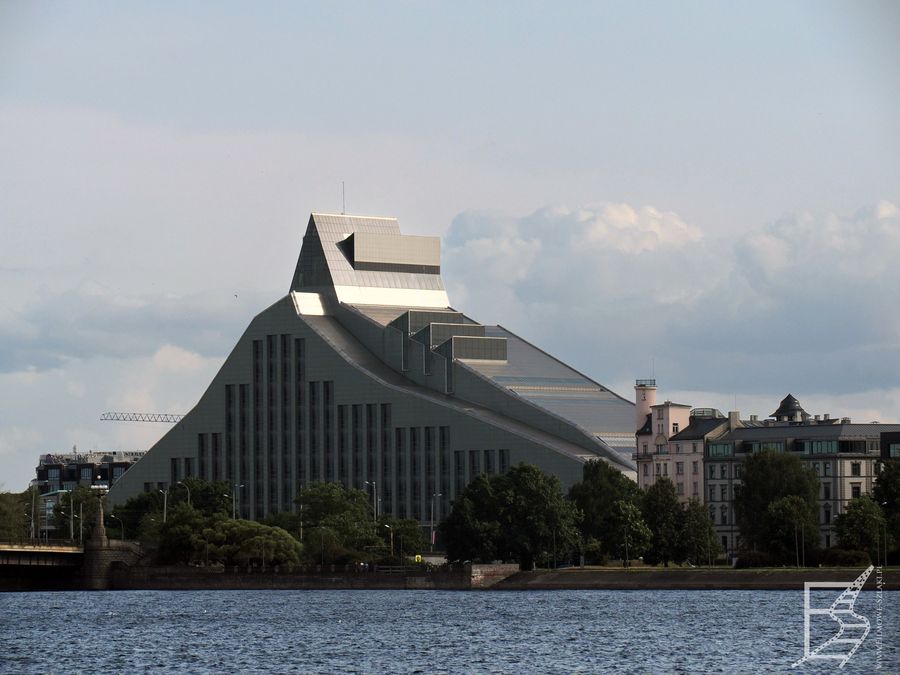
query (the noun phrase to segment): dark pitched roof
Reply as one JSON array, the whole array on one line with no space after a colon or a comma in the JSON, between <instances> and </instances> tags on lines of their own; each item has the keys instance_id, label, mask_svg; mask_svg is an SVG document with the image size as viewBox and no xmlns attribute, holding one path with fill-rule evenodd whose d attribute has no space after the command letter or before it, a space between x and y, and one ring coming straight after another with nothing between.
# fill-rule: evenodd
<instances>
[{"instance_id":1,"label":"dark pitched roof","mask_svg":"<svg viewBox=\"0 0 900 675\"><path fill-rule=\"evenodd\" d=\"M728 418L700 418L692 417L689 425L684 429L670 438L671 441L702 440L708 434L724 425L727 426L728 422Z\"/></svg>"}]
</instances>

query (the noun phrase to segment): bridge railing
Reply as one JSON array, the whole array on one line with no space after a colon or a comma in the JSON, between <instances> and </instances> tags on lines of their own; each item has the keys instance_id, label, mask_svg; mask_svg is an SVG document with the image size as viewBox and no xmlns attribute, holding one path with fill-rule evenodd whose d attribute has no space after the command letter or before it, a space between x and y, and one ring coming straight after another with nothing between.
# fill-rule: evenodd
<instances>
[{"instance_id":1,"label":"bridge railing","mask_svg":"<svg viewBox=\"0 0 900 675\"><path fill-rule=\"evenodd\" d=\"M36 539L24 538L10 539L0 539L0 548L33 549L46 549L64 547L81 547L77 541L73 541L69 539Z\"/></svg>"}]
</instances>

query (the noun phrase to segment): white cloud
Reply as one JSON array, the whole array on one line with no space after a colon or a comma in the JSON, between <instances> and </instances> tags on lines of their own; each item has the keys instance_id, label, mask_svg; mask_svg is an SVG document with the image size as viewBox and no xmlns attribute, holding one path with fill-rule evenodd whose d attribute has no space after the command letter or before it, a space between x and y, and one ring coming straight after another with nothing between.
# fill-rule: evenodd
<instances>
[{"instance_id":1,"label":"white cloud","mask_svg":"<svg viewBox=\"0 0 900 675\"><path fill-rule=\"evenodd\" d=\"M892 388L900 378L900 315L893 311L900 282L900 210L888 201L849 216L805 214L786 217L732 241L709 236L677 215L648 206L606 205L584 209L546 208L520 218L470 211L455 219L446 238L444 267L452 300L480 321L502 323L604 381L625 381L645 374L651 356L670 387L733 391L748 395L804 389L834 396ZM536 255L518 255L513 266L506 253L523 240ZM889 403L881 416L900 420L900 407ZM853 403L861 411L879 408ZM472 243L476 241L479 255L472 255Z\"/></svg>"}]
</instances>

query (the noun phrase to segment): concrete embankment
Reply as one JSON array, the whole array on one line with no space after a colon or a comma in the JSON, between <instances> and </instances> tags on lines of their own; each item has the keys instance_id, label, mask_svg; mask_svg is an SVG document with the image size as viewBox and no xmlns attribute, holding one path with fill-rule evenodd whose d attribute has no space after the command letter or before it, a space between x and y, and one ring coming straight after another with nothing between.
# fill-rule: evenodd
<instances>
[{"instance_id":1,"label":"concrete embankment","mask_svg":"<svg viewBox=\"0 0 900 675\"><path fill-rule=\"evenodd\" d=\"M256 589L367 589L401 590L408 589L431 590L468 590L488 588L517 571L516 565L479 565L475 564L452 570L443 568L427 569L404 568L393 572L375 569L369 571L337 569L319 569L302 572L269 569L265 571L236 569L185 567L122 566L113 568L109 588L116 590L233 590Z\"/></svg>"},{"instance_id":2,"label":"concrete embankment","mask_svg":"<svg viewBox=\"0 0 900 675\"><path fill-rule=\"evenodd\" d=\"M609 568L570 568L563 570L539 570L514 574L493 586L491 590L570 590L593 589L626 590L802 590L806 581L851 582L864 570L860 568L805 568L801 569L779 568L750 569L712 568L633 568L628 570ZM885 568L882 574L872 572L865 586L865 590L876 590L880 577L883 590L900 590L900 568Z\"/></svg>"}]
</instances>

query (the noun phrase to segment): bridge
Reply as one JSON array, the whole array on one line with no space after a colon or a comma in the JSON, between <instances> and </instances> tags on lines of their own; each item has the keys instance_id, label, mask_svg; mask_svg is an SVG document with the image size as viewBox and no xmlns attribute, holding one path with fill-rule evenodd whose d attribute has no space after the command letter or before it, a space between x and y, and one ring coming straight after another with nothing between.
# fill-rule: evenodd
<instances>
[{"instance_id":1,"label":"bridge","mask_svg":"<svg viewBox=\"0 0 900 675\"><path fill-rule=\"evenodd\" d=\"M49 541L22 542L0 541L0 566L23 566L32 567L37 566L48 567L81 567L84 548L73 544L67 540L57 541L51 540Z\"/></svg>"}]
</instances>

